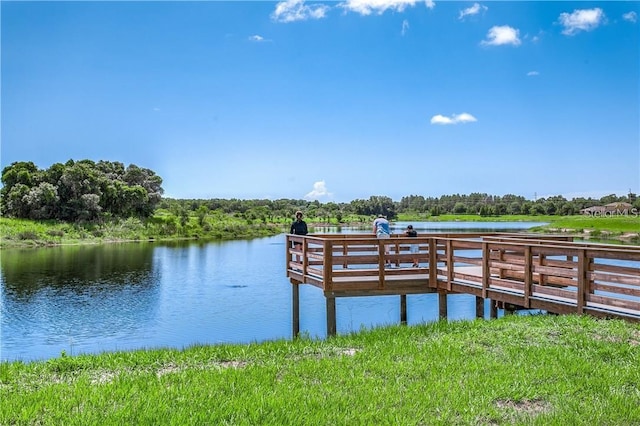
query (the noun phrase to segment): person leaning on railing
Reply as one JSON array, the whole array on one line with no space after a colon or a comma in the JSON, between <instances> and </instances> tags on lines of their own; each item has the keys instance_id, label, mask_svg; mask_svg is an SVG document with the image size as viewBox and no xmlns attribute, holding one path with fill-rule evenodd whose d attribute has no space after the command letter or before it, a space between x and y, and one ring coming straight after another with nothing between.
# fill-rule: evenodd
<instances>
[{"instance_id":1,"label":"person leaning on railing","mask_svg":"<svg viewBox=\"0 0 640 426\"><path fill-rule=\"evenodd\" d=\"M385 216L380 213L373 223L373 232L378 239L390 239L390 226L389 222ZM384 246L385 264L387 267L391 267L391 262L388 257L389 253L389 245L385 244Z\"/></svg>"}]
</instances>

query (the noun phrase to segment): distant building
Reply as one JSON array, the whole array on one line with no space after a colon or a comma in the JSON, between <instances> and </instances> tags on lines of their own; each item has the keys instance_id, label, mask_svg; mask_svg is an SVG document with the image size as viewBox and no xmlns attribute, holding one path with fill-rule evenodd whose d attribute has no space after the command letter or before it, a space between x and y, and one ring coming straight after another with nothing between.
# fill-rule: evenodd
<instances>
[{"instance_id":1,"label":"distant building","mask_svg":"<svg viewBox=\"0 0 640 426\"><path fill-rule=\"evenodd\" d=\"M600 206L594 206L579 210L581 214L590 215L622 214L623 215L629 214L633 208L631 204L624 202L615 202Z\"/></svg>"},{"instance_id":2,"label":"distant building","mask_svg":"<svg viewBox=\"0 0 640 426\"><path fill-rule=\"evenodd\" d=\"M624 202L614 202L612 203L607 204L603 207L605 207L607 212L612 211L627 211L633 208L632 204L631 204Z\"/></svg>"}]
</instances>

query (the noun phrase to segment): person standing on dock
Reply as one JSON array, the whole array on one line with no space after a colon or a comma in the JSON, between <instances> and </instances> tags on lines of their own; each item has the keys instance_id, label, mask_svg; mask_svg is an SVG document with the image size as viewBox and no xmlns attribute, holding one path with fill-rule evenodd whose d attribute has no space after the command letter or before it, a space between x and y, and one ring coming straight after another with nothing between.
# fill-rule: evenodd
<instances>
[{"instance_id":1,"label":"person standing on dock","mask_svg":"<svg viewBox=\"0 0 640 426\"><path fill-rule=\"evenodd\" d=\"M412 267L419 267L419 260L417 254L419 250L418 244L411 244L410 247L410 253L414 254L413 262ZM407 228L404 234L408 237L417 237L417 233L414 229L412 225L411 224L407 226Z\"/></svg>"},{"instance_id":2,"label":"person standing on dock","mask_svg":"<svg viewBox=\"0 0 640 426\"><path fill-rule=\"evenodd\" d=\"M390 225L388 221L384 215L379 214L377 218L373 221L373 232L378 239L390 239ZM385 265L391 267L391 262L388 257L389 251L389 244L384 244Z\"/></svg>"},{"instance_id":3,"label":"person standing on dock","mask_svg":"<svg viewBox=\"0 0 640 426\"><path fill-rule=\"evenodd\" d=\"M291 224L290 233L297 235L308 235L308 228L306 222L302 219L303 215L302 211L297 211L295 214L296 220Z\"/></svg>"},{"instance_id":4,"label":"person standing on dock","mask_svg":"<svg viewBox=\"0 0 640 426\"><path fill-rule=\"evenodd\" d=\"M303 215L302 211L298 210L295 214L296 219L291 225L290 230L290 234L301 235L308 235L308 228L306 223L303 219ZM296 250L301 250L302 244L298 242L293 243L293 248ZM301 261L300 256L296 256L296 261L300 263Z\"/></svg>"}]
</instances>

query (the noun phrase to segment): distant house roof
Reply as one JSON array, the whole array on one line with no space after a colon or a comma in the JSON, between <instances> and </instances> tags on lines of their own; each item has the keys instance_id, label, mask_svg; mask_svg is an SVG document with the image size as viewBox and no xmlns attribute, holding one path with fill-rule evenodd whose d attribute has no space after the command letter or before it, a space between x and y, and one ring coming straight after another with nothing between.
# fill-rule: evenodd
<instances>
[{"instance_id":1,"label":"distant house roof","mask_svg":"<svg viewBox=\"0 0 640 426\"><path fill-rule=\"evenodd\" d=\"M629 209L633 207L632 204L631 204L624 202L614 202L612 203L607 204L603 207L606 207L607 209L620 210Z\"/></svg>"},{"instance_id":2,"label":"distant house roof","mask_svg":"<svg viewBox=\"0 0 640 426\"><path fill-rule=\"evenodd\" d=\"M615 202L600 206L594 206L579 210L581 214L587 214L611 212L623 212L629 210L634 207L630 204L625 202Z\"/></svg>"}]
</instances>

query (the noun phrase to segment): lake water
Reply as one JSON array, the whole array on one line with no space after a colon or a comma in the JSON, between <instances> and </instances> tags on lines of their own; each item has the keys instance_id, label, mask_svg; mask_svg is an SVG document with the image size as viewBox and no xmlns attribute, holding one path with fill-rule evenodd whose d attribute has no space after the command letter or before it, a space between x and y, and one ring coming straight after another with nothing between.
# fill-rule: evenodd
<instances>
[{"instance_id":1,"label":"lake water","mask_svg":"<svg viewBox=\"0 0 640 426\"><path fill-rule=\"evenodd\" d=\"M285 258L284 235L247 241L209 242L134 243L74 246L31 249L7 249L0 251L0 361L31 361L57 357L63 351L71 355L109 351L165 347L182 348L197 344L242 343L291 338L291 285L285 275ZM388 324L399 324L400 310L399 296L336 298L338 334ZM326 338L325 299L320 289L304 284L300 289L300 332L318 338ZM418 233L460 231L518 231L543 224L530 222L496 223L438 222L434 223L412 222ZM436 321L438 317L437 294L407 296L408 324ZM449 320L475 318L475 297L466 295L449 295ZM393 224L393 232L402 232L408 223ZM338 229L316 228L314 232L336 232ZM341 228L338 232L363 232L353 228Z\"/></svg>"}]
</instances>

